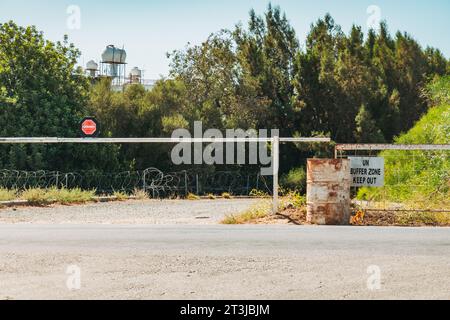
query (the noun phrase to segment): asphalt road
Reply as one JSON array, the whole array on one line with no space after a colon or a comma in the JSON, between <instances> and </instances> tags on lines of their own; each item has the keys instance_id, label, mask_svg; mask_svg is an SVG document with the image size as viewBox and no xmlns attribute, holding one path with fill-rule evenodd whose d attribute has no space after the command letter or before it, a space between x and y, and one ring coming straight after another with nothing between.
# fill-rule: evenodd
<instances>
[{"instance_id":1,"label":"asphalt road","mask_svg":"<svg viewBox=\"0 0 450 320\"><path fill-rule=\"evenodd\" d=\"M0 299L111 299L378 299L450 299L450 228L374 228L275 226L218 226L99 225L48 225L10 224L0 226ZM73 274L73 266L80 269L80 290L68 290L67 281Z\"/></svg>"}]
</instances>

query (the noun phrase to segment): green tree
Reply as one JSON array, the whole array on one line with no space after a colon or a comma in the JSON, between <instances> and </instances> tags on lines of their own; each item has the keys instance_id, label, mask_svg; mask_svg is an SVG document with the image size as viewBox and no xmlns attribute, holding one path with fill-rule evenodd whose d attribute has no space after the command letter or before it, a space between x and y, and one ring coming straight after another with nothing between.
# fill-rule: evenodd
<instances>
[{"instance_id":1,"label":"green tree","mask_svg":"<svg viewBox=\"0 0 450 320\"><path fill-rule=\"evenodd\" d=\"M365 105L362 105L355 120L356 124L356 131L355 135L358 143L381 143L385 142L381 130L377 126L370 112L366 109Z\"/></svg>"},{"instance_id":2,"label":"green tree","mask_svg":"<svg viewBox=\"0 0 450 320\"><path fill-rule=\"evenodd\" d=\"M78 133L78 125L81 118L86 115L86 105L88 93L88 82L81 70L75 67L80 52L64 38L64 42L53 43L44 39L44 35L33 27L20 27L12 22L0 24L0 136L9 137L17 137L21 136L32 137L40 136L61 137L76 137ZM114 157L109 157L105 147L64 145L60 146L38 145L14 146L3 146L0 156L0 164L4 167L35 170L41 169L60 170L86 169L102 167L114 167Z\"/></svg>"}]
</instances>

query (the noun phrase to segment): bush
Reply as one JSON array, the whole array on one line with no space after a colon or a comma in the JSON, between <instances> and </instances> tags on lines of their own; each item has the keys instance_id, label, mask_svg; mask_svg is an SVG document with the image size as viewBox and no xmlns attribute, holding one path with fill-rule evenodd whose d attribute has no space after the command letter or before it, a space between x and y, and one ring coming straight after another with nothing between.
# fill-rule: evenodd
<instances>
[{"instance_id":1,"label":"bush","mask_svg":"<svg viewBox=\"0 0 450 320\"><path fill-rule=\"evenodd\" d=\"M381 152L380 156L385 158L385 168L386 172L384 188L361 188L358 193L358 199L380 201L384 199L404 203L408 206L416 208L422 203L426 208L441 207L447 205L450 198L450 158L447 150L440 152L404 151L392 150ZM450 77L435 79L427 88L427 93L430 101L442 104L429 109L428 113L408 132L394 140L399 144L450 144L450 138Z\"/></svg>"},{"instance_id":2,"label":"bush","mask_svg":"<svg viewBox=\"0 0 450 320\"><path fill-rule=\"evenodd\" d=\"M301 168L297 168L293 169L287 174L281 177L280 182L281 187L284 189L292 191L296 191L302 193L306 192L306 172L304 168L300 167Z\"/></svg>"}]
</instances>

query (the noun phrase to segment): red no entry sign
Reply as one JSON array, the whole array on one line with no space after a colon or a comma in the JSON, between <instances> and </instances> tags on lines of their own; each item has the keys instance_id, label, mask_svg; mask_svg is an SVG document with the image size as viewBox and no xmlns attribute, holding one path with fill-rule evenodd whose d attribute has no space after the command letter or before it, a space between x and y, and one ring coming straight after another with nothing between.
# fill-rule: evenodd
<instances>
[{"instance_id":1,"label":"red no entry sign","mask_svg":"<svg viewBox=\"0 0 450 320\"><path fill-rule=\"evenodd\" d=\"M98 135L99 131L99 125L96 119L92 117L86 117L81 121L80 128L82 135L86 137L94 137Z\"/></svg>"}]
</instances>

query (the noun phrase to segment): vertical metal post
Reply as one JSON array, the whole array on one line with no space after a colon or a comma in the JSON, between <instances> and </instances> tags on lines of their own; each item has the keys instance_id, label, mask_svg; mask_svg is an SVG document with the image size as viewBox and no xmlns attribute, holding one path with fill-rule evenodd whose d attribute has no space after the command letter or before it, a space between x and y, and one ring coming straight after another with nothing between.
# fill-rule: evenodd
<instances>
[{"instance_id":1,"label":"vertical metal post","mask_svg":"<svg viewBox=\"0 0 450 320\"><path fill-rule=\"evenodd\" d=\"M56 174L56 189L59 189L59 171L57 171Z\"/></svg>"},{"instance_id":2,"label":"vertical metal post","mask_svg":"<svg viewBox=\"0 0 450 320\"><path fill-rule=\"evenodd\" d=\"M144 170L143 175L143 190L145 193L147 188L146 183L146 170Z\"/></svg>"},{"instance_id":3,"label":"vertical metal post","mask_svg":"<svg viewBox=\"0 0 450 320\"><path fill-rule=\"evenodd\" d=\"M199 191L200 193L199 188L199 176L200 175L196 174L196 194L198 195L200 194Z\"/></svg>"},{"instance_id":4,"label":"vertical metal post","mask_svg":"<svg viewBox=\"0 0 450 320\"><path fill-rule=\"evenodd\" d=\"M188 181L187 172L185 169L184 173L185 183L185 195L187 198L188 192Z\"/></svg>"},{"instance_id":5,"label":"vertical metal post","mask_svg":"<svg viewBox=\"0 0 450 320\"><path fill-rule=\"evenodd\" d=\"M273 176L273 205L272 212L274 215L278 213L279 205L278 195L279 189L278 181L279 167L279 143L280 141L279 136L275 136L272 140L273 141L272 150L272 154Z\"/></svg>"}]
</instances>

